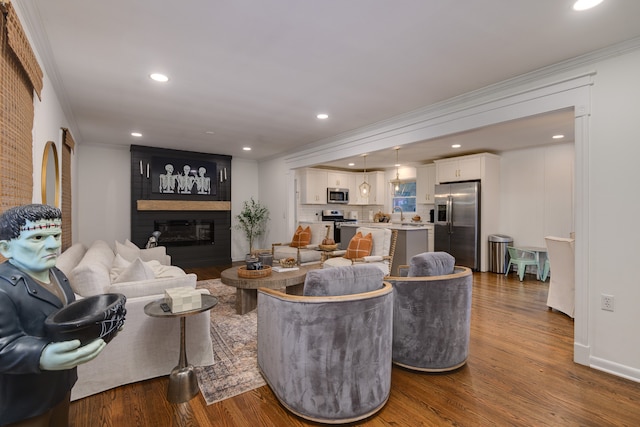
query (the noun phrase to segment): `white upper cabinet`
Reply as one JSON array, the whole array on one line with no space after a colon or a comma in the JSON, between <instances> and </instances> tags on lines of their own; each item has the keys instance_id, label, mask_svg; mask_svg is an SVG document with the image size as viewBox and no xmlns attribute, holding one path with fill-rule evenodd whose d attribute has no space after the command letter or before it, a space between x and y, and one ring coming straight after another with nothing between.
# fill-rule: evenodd
<instances>
[{"instance_id":1,"label":"white upper cabinet","mask_svg":"<svg viewBox=\"0 0 640 427\"><path fill-rule=\"evenodd\" d=\"M352 173L348 172L328 171L327 176L328 176L327 187L332 188L349 188L349 182Z\"/></svg>"},{"instance_id":2,"label":"white upper cabinet","mask_svg":"<svg viewBox=\"0 0 640 427\"><path fill-rule=\"evenodd\" d=\"M463 156L455 158L445 159L435 161L436 169L436 183L442 183L475 180L481 180L484 172L484 164L487 156L494 156L490 154L480 154L478 155Z\"/></svg>"},{"instance_id":3,"label":"white upper cabinet","mask_svg":"<svg viewBox=\"0 0 640 427\"><path fill-rule=\"evenodd\" d=\"M326 170L308 168L299 171L300 187L300 204L327 204L327 190L328 174Z\"/></svg>"},{"instance_id":4,"label":"white upper cabinet","mask_svg":"<svg viewBox=\"0 0 640 427\"><path fill-rule=\"evenodd\" d=\"M384 179L384 172L374 171L375 172L359 173L353 173L353 187L350 188L350 204L355 205L383 205L384 203L385 184ZM369 195L364 197L360 194L360 184L362 184L365 179L370 186L371 186Z\"/></svg>"},{"instance_id":5,"label":"white upper cabinet","mask_svg":"<svg viewBox=\"0 0 640 427\"><path fill-rule=\"evenodd\" d=\"M481 159L477 157L471 158L456 158L436 161L436 173L438 182L441 183L463 181L474 180L481 179L482 168L481 167Z\"/></svg>"},{"instance_id":6,"label":"white upper cabinet","mask_svg":"<svg viewBox=\"0 0 640 427\"><path fill-rule=\"evenodd\" d=\"M385 176L384 172L377 171L370 174L371 193L369 197L369 204L378 205L383 205L385 202L385 191L387 187L385 183Z\"/></svg>"},{"instance_id":7,"label":"white upper cabinet","mask_svg":"<svg viewBox=\"0 0 640 427\"><path fill-rule=\"evenodd\" d=\"M434 196L436 177L436 168L435 164L428 164L416 167L416 201L420 204L434 204Z\"/></svg>"}]
</instances>

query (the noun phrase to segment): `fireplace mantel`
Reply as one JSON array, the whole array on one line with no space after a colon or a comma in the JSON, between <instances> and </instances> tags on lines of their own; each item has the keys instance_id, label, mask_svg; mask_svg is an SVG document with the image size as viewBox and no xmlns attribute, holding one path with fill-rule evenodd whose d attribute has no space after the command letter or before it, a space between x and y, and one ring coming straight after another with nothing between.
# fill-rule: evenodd
<instances>
[{"instance_id":1,"label":"fireplace mantel","mask_svg":"<svg viewBox=\"0 0 640 427\"><path fill-rule=\"evenodd\" d=\"M227 201L205 201L173 200L137 200L137 210L140 211L231 211L231 202Z\"/></svg>"}]
</instances>

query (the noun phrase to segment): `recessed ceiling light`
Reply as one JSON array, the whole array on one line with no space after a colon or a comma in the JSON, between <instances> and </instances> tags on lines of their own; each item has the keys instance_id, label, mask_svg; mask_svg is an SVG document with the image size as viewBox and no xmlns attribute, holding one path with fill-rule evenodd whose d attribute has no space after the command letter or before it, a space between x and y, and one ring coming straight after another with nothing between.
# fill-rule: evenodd
<instances>
[{"instance_id":1,"label":"recessed ceiling light","mask_svg":"<svg viewBox=\"0 0 640 427\"><path fill-rule=\"evenodd\" d=\"M317 114L317 118L322 120L327 119L329 118L328 114L322 113L321 114Z\"/></svg>"},{"instance_id":2,"label":"recessed ceiling light","mask_svg":"<svg viewBox=\"0 0 640 427\"><path fill-rule=\"evenodd\" d=\"M166 75L158 73L151 73L149 77L155 81L162 82L167 82L169 79Z\"/></svg>"},{"instance_id":3,"label":"recessed ceiling light","mask_svg":"<svg viewBox=\"0 0 640 427\"><path fill-rule=\"evenodd\" d=\"M132 131L131 136L138 137L142 137L142 134L138 132L133 132Z\"/></svg>"},{"instance_id":4,"label":"recessed ceiling light","mask_svg":"<svg viewBox=\"0 0 640 427\"><path fill-rule=\"evenodd\" d=\"M351 162L347 164L349 165L347 166L355 166L355 163Z\"/></svg>"},{"instance_id":5,"label":"recessed ceiling light","mask_svg":"<svg viewBox=\"0 0 640 427\"><path fill-rule=\"evenodd\" d=\"M560 134L556 134L558 135L554 135L553 134L552 139L560 139L564 138L564 135Z\"/></svg>"},{"instance_id":6,"label":"recessed ceiling light","mask_svg":"<svg viewBox=\"0 0 640 427\"><path fill-rule=\"evenodd\" d=\"M205 131L205 134L209 135L213 135L215 132L210 130L209 131Z\"/></svg>"},{"instance_id":7,"label":"recessed ceiling light","mask_svg":"<svg viewBox=\"0 0 640 427\"><path fill-rule=\"evenodd\" d=\"M455 148L461 148L461 145L459 144L454 144L450 147Z\"/></svg>"},{"instance_id":8,"label":"recessed ceiling light","mask_svg":"<svg viewBox=\"0 0 640 427\"><path fill-rule=\"evenodd\" d=\"M577 11L581 11L589 9L594 7L600 4L603 0L578 0L573 4L573 9Z\"/></svg>"},{"instance_id":9,"label":"recessed ceiling light","mask_svg":"<svg viewBox=\"0 0 640 427\"><path fill-rule=\"evenodd\" d=\"M246 151L251 151L251 147L243 147L243 150Z\"/></svg>"}]
</instances>

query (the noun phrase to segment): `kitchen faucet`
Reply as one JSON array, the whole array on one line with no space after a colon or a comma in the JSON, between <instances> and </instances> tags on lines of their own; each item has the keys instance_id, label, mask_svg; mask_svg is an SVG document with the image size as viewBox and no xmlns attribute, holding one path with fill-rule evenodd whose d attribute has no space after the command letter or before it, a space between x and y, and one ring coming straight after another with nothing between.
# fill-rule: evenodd
<instances>
[{"instance_id":1,"label":"kitchen faucet","mask_svg":"<svg viewBox=\"0 0 640 427\"><path fill-rule=\"evenodd\" d=\"M397 206L393 208L392 213L396 211L397 210L399 210L401 215L400 220L403 221L404 219L404 217L402 209L400 206Z\"/></svg>"}]
</instances>

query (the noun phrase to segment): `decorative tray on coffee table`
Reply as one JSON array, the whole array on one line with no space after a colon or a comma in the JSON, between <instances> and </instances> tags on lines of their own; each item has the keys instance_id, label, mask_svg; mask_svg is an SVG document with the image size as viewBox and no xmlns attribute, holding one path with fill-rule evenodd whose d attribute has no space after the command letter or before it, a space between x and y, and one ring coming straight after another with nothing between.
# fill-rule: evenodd
<instances>
[{"instance_id":1,"label":"decorative tray on coffee table","mask_svg":"<svg viewBox=\"0 0 640 427\"><path fill-rule=\"evenodd\" d=\"M245 266L240 266L237 271L238 277L245 278L261 278L270 276L272 272L272 268L269 266L264 266L260 269L256 270L247 270Z\"/></svg>"}]
</instances>

